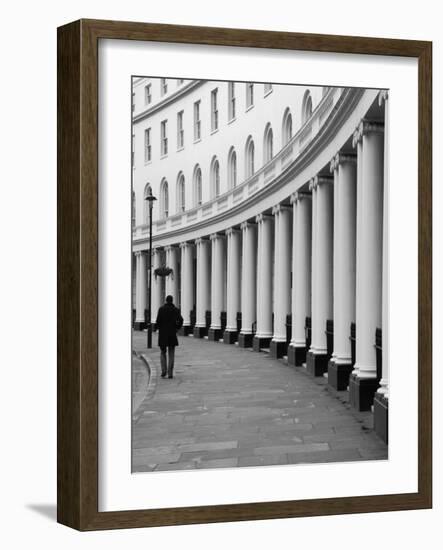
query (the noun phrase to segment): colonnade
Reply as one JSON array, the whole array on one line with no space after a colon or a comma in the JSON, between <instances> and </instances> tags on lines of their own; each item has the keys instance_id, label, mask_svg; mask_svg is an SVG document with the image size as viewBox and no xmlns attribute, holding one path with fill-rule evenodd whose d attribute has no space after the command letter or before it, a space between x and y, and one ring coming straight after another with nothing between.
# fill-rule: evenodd
<instances>
[{"instance_id":1,"label":"colonnade","mask_svg":"<svg viewBox=\"0 0 443 550\"><path fill-rule=\"evenodd\" d=\"M376 342L376 330L386 341L387 331L387 176L388 137L383 120L362 120L358 125L350 143L334 154L329 164L289 197L225 231L154 250L153 269L164 261L173 270L163 284L159 277L153 277L152 322L163 294L172 294L184 318L183 333L258 350L267 349L272 357L287 356L289 365L304 366L312 376L326 375L331 386L337 390L349 390L350 405L357 410L368 410L373 406L379 433L387 440L387 409L389 390L386 346ZM136 323L142 321L146 300L146 258L140 251L136 256ZM385 104L385 117L389 116L387 92L379 96ZM355 353L351 327L355 325Z\"/></svg>"}]
</instances>

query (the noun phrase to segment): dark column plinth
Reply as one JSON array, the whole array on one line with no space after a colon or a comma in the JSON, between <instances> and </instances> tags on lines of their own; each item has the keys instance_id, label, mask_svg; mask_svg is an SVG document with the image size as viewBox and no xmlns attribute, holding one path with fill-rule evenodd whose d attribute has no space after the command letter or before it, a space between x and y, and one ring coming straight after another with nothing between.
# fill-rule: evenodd
<instances>
[{"instance_id":1,"label":"dark column plinth","mask_svg":"<svg viewBox=\"0 0 443 550\"><path fill-rule=\"evenodd\" d=\"M134 323L134 330L141 331L145 329L146 328L146 324L145 322L141 322L137 321L135 322Z\"/></svg>"},{"instance_id":2,"label":"dark column plinth","mask_svg":"<svg viewBox=\"0 0 443 550\"><path fill-rule=\"evenodd\" d=\"M314 376L321 376L327 371L328 365L328 354L315 354L309 350L306 357L306 361L307 369L308 373Z\"/></svg>"},{"instance_id":3,"label":"dark column plinth","mask_svg":"<svg viewBox=\"0 0 443 550\"><path fill-rule=\"evenodd\" d=\"M238 341L238 332L236 331L228 331L226 330L223 335L223 340L225 344L233 344Z\"/></svg>"},{"instance_id":4,"label":"dark column plinth","mask_svg":"<svg viewBox=\"0 0 443 550\"><path fill-rule=\"evenodd\" d=\"M240 333L238 339L238 343L239 347L246 348L252 347L253 338L253 334L248 334Z\"/></svg>"},{"instance_id":5,"label":"dark column plinth","mask_svg":"<svg viewBox=\"0 0 443 550\"><path fill-rule=\"evenodd\" d=\"M287 349L287 343L286 341L282 342L271 340L270 345L270 357L275 358L280 358L286 355Z\"/></svg>"},{"instance_id":6,"label":"dark column plinth","mask_svg":"<svg viewBox=\"0 0 443 550\"><path fill-rule=\"evenodd\" d=\"M187 336L192 333L193 333L193 328L189 325L184 325L179 329L178 334L182 336Z\"/></svg>"},{"instance_id":7,"label":"dark column plinth","mask_svg":"<svg viewBox=\"0 0 443 550\"><path fill-rule=\"evenodd\" d=\"M386 443L388 443L388 400L382 394L376 393L374 397L374 430L379 437Z\"/></svg>"},{"instance_id":8,"label":"dark column plinth","mask_svg":"<svg viewBox=\"0 0 443 550\"><path fill-rule=\"evenodd\" d=\"M261 348L262 349L266 349L270 347L271 337L265 337L267 338L254 336L252 346L254 350L255 351L259 352Z\"/></svg>"},{"instance_id":9,"label":"dark column plinth","mask_svg":"<svg viewBox=\"0 0 443 550\"><path fill-rule=\"evenodd\" d=\"M302 364L306 362L306 347L296 347L290 345L287 350L288 364L296 366L302 366Z\"/></svg>"},{"instance_id":10,"label":"dark column plinth","mask_svg":"<svg viewBox=\"0 0 443 550\"><path fill-rule=\"evenodd\" d=\"M218 341L222 338L223 334L221 327L220 329L218 329L210 328L208 332L208 339L211 341Z\"/></svg>"},{"instance_id":11,"label":"dark column plinth","mask_svg":"<svg viewBox=\"0 0 443 550\"><path fill-rule=\"evenodd\" d=\"M207 327L194 327L193 332L194 337L198 338L202 338L208 334L208 330Z\"/></svg>"},{"instance_id":12,"label":"dark column plinth","mask_svg":"<svg viewBox=\"0 0 443 550\"><path fill-rule=\"evenodd\" d=\"M341 364L334 361L329 361L328 368L328 384L336 390L340 391L347 390L349 383L349 377L354 367L350 364Z\"/></svg>"},{"instance_id":13,"label":"dark column plinth","mask_svg":"<svg viewBox=\"0 0 443 550\"><path fill-rule=\"evenodd\" d=\"M351 407L359 411L365 411L370 410L373 403L375 393L379 386L379 384L376 378L358 378L355 374L351 374L349 380L349 402Z\"/></svg>"}]
</instances>

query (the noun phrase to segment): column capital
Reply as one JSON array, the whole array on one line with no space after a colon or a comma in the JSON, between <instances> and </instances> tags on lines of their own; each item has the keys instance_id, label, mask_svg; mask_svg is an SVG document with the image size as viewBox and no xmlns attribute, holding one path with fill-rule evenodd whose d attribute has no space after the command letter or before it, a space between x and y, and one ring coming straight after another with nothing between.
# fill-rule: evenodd
<instances>
[{"instance_id":1,"label":"column capital","mask_svg":"<svg viewBox=\"0 0 443 550\"><path fill-rule=\"evenodd\" d=\"M201 237L196 239L194 240L196 241L194 241L196 245L200 245L201 244L209 242L207 241L209 240L205 237Z\"/></svg>"},{"instance_id":2,"label":"column capital","mask_svg":"<svg viewBox=\"0 0 443 550\"><path fill-rule=\"evenodd\" d=\"M225 236L221 233L214 233L210 235L209 238L211 241L219 239L223 239Z\"/></svg>"},{"instance_id":3,"label":"column capital","mask_svg":"<svg viewBox=\"0 0 443 550\"><path fill-rule=\"evenodd\" d=\"M357 159L355 153L344 153L339 151L331 160L330 165L330 169L331 173L338 169L338 168L340 164L349 163L356 163Z\"/></svg>"},{"instance_id":4,"label":"column capital","mask_svg":"<svg viewBox=\"0 0 443 550\"><path fill-rule=\"evenodd\" d=\"M389 97L389 91L387 90L381 90L379 93L378 98L379 106L388 101Z\"/></svg>"},{"instance_id":5,"label":"column capital","mask_svg":"<svg viewBox=\"0 0 443 550\"><path fill-rule=\"evenodd\" d=\"M241 231L242 230L244 230L248 228L249 227L253 227L251 226L256 225L252 222L248 221L245 221L240 224Z\"/></svg>"},{"instance_id":6,"label":"column capital","mask_svg":"<svg viewBox=\"0 0 443 550\"><path fill-rule=\"evenodd\" d=\"M280 213L281 212L290 210L290 207L282 204L281 203L276 205L272 208L272 214L275 215Z\"/></svg>"},{"instance_id":7,"label":"column capital","mask_svg":"<svg viewBox=\"0 0 443 550\"><path fill-rule=\"evenodd\" d=\"M186 248L190 246L192 246L193 243L191 242L186 241L179 243L178 247L179 246L182 249Z\"/></svg>"},{"instance_id":8,"label":"column capital","mask_svg":"<svg viewBox=\"0 0 443 550\"><path fill-rule=\"evenodd\" d=\"M228 228L225 232L226 236L229 236L235 234L240 234L240 230L236 228L230 227L232 228Z\"/></svg>"},{"instance_id":9,"label":"column capital","mask_svg":"<svg viewBox=\"0 0 443 550\"><path fill-rule=\"evenodd\" d=\"M272 219L272 216L268 214L261 213L257 215L255 219L258 224L263 222L266 219Z\"/></svg>"},{"instance_id":10,"label":"column capital","mask_svg":"<svg viewBox=\"0 0 443 550\"><path fill-rule=\"evenodd\" d=\"M141 250L138 250L134 251L134 253L136 257L140 257L143 253L143 251Z\"/></svg>"},{"instance_id":11,"label":"column capital","mask_svg":"<svg viewBox=\"0 0 443 550\"><path fill-rule=\"evenodd\" d=\"M178 248L178 246L176 245L166 245L164 248L167 252Z\"/></svg>"},{"instance_id":12,"label":"column capital","mask_svg":"<svg viewBox=\"0 0 443 550\"><path fill-rule=\"evenodd\" d=\"M315 189L318 187L323 184L329 184L333 183L333 177L324 175L318 175L311 179L309 188L311 189L309 190Z\"/></svg>"},{"instance_id":13,"label":"column capital","mask_svg":"<svg viewBox=\"0 0 443 550\"><path fill-rule=\"evenodd\" d=\"M353 148L362 140L363 136L369 133L384 133L384 123L379 121L373 121L366 119L362 119L354 132L353 137Z\"/></svg>"},{"instance_id":14,"label":"column capital","mask_svg":"<svg viewBox=\"0 0 443 550\"><path fill-rule=\"evenodd\" d=\"M295 204L300 201L304 199L309 199L313 196L309 193L305 191L298 191L291 194L290 200L291 204Z\"/></svg>"}]
</instances>

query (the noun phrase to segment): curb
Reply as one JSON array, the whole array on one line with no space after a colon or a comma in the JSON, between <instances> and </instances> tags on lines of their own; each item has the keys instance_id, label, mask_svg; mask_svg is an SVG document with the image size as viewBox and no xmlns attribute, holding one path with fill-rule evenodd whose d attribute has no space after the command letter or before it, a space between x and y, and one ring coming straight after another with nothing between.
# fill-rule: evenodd
<instances>
[{"instance_id":1,"label":"curb","mask_svg":"<svg viewBox=\"0 0 443 550\"><path fill-rule=\"evenodd\" d=\"M158 376L158 371L155 365L151 360L151 364L145 354L138 353L135 355L144 362L148 372L148 379L145 396L135 412L133 413L132 418L133 423L137 423L140 418L143 414L147 407L147 401L151 400L155 392L157 384Z\"/></svg>"}]
</instances>

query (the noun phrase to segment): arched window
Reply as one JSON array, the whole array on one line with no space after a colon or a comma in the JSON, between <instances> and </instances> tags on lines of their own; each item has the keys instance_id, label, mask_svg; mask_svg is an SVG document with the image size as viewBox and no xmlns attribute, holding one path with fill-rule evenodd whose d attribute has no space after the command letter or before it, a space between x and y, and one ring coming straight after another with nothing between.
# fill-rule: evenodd
<instances>
[{"instance_id":1,"label":"arched window","mask_svg":"<svg viewBox=\"0 0 443 550\"><path fill-rule=\"evenodd\" d=\"M228 182L229 188L234 188L237 184L237 158L235 150L232 146L228 155Z\"/></svg>"},{"instance_id":2,"label":"arched window","mask_svg":"<svg viewBox=\"0 0 443 550\"><path fill-rule=\"evenodd\" d=\"M245 151L245 177L247 178L253 175L255 171L254 168L254 161L255 151L254 142L251 136L249 136L246 142Z\"/></svg>"},{"instance_id":3,"label":"arched window","mask_svg":"<svg viewBox=\"0 0 443 550\"><path fill-rule=\"evenodd\" d=\"M302 124L305 124L307 120L311 117L313 109L312 100L311 94L310 94L309 90L307 90L303 98L302 107Z\"/></svg>"},{"instance_id":4,"label":"arched window","mask_svg":"<svg viewBox=\"0 0 443 550\"><path fill-rule=\"evenodd\" d=\"M264 146L263 144L264 160L263 158L264 164L265 164L270 161L273 157L273 133L271 125L268 123L266 126L264 134Z\"/></svg>"},{"instance_id":5,"label":"arched window","mask_svg":"<svg viewBox=\"0 0 443 550\"><path fill-rule=\"evenodd\" d=\"M211 180L212 197L218 197L220 194L220 172L219 163L216 157L213 157L211 164L210 174Z\"/></svg>"},{"instance_id":6,"label":"arched window","mask_svg":"<svg viewBox=\"0 0 443 550\"><path fill-rule=\"evenodd\" d=\"M168 183L164 178L161 183L160 190L160 204L161 212L160 210L161 215L163 218L167 218L169 214L169 194Z\"/></svg>"},{"instance_id":7,"label":"arched window","mask_svg":"<svg viewBox=\"0 0 443 550\"><path fill-rule=\"evenodd\" d=\"M293 128L292 119L292 115L289 108L287 108L284 113L282 127L282 145L284 146L288 144L292 137L292 126Z\"/></svg>"},{"instance_id":8,"label":"arched window","mask_svg":"<svg viewBox=\"0 0 443 550\"><path fill-rule=\"evenodd\" d=\"M142 223L144 224L148 223L149 209L149 201L145 200L148 195L151 194L151 187L149 183L147 183L144 190L143 197L143 218Z\"/></svg>"},{"instance_id":9,"label":"arched window","mask_svg":"<svg viewBox=\"0 0 443 550\"><path fill-rule=\"evenodd\" d=\"M183 173L180 172L177 179L176 195L177 205L177 212L184 212L185 210L185 179Z\"/></svg>"},{"instance_id":10,"label":"arched window","mask_svg":"<svg viewBox=\"0 0 443 550\"><path fill-rule=\"evenodd\" d=\"M200 167L197 165L194 170L193 181L193 190L194 206L200 206L202 203L202 175Z\"/></svg>"}]
</instances>

